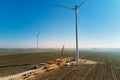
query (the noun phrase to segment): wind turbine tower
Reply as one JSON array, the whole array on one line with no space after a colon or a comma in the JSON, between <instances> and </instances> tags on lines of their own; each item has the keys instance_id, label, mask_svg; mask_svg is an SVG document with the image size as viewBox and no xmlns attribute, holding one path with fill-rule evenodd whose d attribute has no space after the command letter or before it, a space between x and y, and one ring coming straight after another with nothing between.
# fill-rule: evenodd
<instances>
[{"instance_id":1,"label":"wind turbine tower","mask_svg":"<svg viewBox=\"0 0 120 80\"><path fill-rule=\"evenodd\" d=\"M37 36L36 34L37 40L37 52L39 52L39 42L40 32L39 30Z\"/></svg>"},{"instance_id":2,"label":"wind turbine tower","mask_svg":"<svg viewBox=\"0 0 120 80\"><path fill-rule=\"evenodd\" d=\"M88 0L84 0L80 5L75 5L75 7L73 8L68 7L64 6L55 5L56 7L60 7L72 10L76 11L75 12L75 20L76 24L75 22L76 30L76 55L75 60L78 61L79 60L79 56L78 45L78 9Z\"/></svg>"}]
</instances>

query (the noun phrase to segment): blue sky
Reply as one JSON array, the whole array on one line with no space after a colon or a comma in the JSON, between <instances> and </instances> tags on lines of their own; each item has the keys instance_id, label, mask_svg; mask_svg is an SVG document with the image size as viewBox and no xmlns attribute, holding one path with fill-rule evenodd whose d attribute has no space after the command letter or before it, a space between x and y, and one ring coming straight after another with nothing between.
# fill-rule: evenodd
<instances>
[{"instance_id":1,"label":"blue sky","mask_svg":"<svg viewBox=\"0 0 120 80\"><path fill-rule=\"evenodd\" d=\"M70 7L75 7L73 6L78 5L84 0L0 0L0 48L35 48L36 46L36 36L39 29L40 29L40 34L39 47L42 48L57 48L62 47L63 44L65 44L67 49L68 48L75 48L75 15L74 11L73 11L66 9L54 7L53 5L62 5ZM118 0L88 0L79 10L79 48L120 48L120 36L119 38L120 32L120 5L120 1Z\"/></svg>"}]
</instances>

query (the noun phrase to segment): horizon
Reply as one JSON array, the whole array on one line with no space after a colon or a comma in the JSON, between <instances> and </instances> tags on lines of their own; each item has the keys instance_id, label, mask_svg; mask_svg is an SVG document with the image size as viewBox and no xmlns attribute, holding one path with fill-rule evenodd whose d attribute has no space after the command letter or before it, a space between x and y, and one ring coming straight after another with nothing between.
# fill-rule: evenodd
<instances>
[{"instance_id":1,"label":"horizon","mask_svg":"<svg viewBox=\"0 0 120 80\"><path fill-rule=\"evenodd\" d=\"M84 0L76 0L74 1L70 0L64 1L66 0L50 0L52 1L44 0L28 0L20 0L16 1L14 0L8 1L10 0L6 0L4 1L0 1L0 11L1 9L0 18L0 48L36 48L37 41L37 37L36 36L39 30L40 30L39 48L61 48L63 44L64 44L66 48L75 48L75 16L74 11L62 8L54 7L51 5L58 5L70 7L75 7L73 6L78 5ZM120 30L120 22L119 24L120 18L120 1L116 0L87 0L85 4L79 9L79 19L78 23L79 37L79 48L107 48L120 48L120 36L119 38Z\"/></svg>"},{"instance_id":2,"label":"horizon","mask_svg":"<svg viewBox=\"0 0 120 80\"><path fill-rule=\"evenodd\" d=\"M119 54L120 52L120 48L79 48L79 53L82 51L86 51L99 52L107 52L112 53L110 52L114 53L112 52L117 53ZM27 52L31 51L35 51L35 53L37 49L35 48L0 48L0 51L7 51L5 50L10 51L29 51ZM61 48L39 48L39 52L46 51L60 51L63 49ZM65 48L64 51L72 51L76 52L76 49L74 48Z\"/></svg>"}]
</instances>

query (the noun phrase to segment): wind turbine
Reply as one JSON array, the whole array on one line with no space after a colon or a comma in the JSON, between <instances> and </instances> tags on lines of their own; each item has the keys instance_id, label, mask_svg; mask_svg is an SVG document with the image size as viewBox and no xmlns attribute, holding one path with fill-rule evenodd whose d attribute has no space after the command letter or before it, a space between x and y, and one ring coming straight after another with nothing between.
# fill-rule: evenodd
<instances>
[{"instance_id":1,"label":"wind turbine","mask_svg":"<svg viewBox=\"0 0 120 80\"><path fill-rule=\"evenodd\" d=\"M75 5L75 7L73 8L68 7L64 6L54 5L57 7L65 8L68 9L76 11L75 12L75 17L76 25L75 23L76 27L76 55L75 60L78 61L79 60L79 56L78 45L78 9L88 0L84 0L80 5Z\"/></svg>"},{"instance_id":2,"label":"wind turbine","mask_svg":"<svg viewBox=\"0 0 120 80\"><path fill-rule=\"evenodd\" d=\"M36 34L37 40L37 52L39 52L39 39L40 35L40 31L39 29L37 36Z\"/></svg>"}]
</instances>

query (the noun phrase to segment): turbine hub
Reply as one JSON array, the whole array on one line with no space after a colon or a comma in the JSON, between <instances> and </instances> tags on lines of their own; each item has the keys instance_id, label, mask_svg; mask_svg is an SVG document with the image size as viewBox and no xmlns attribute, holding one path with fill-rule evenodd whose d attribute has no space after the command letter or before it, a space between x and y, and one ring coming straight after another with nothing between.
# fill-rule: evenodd
<instances>
[{"instance_id":1,"label":"turbine hub","mask_svg":"<svg viewBox=\"0 0 120 80\"><path fill-rule=\"evenodd\" d=\"M77 7L79 6L75 5L75 9L79 8Z\"/></svg>"}]
</instances>

